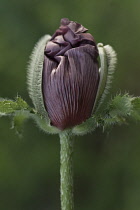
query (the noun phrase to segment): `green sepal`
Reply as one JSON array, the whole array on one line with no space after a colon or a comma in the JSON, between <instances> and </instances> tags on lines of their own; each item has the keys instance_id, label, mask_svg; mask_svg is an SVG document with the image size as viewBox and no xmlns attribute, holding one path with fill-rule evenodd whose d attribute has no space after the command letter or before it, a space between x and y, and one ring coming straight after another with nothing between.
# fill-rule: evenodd
<instances>
[{"instance_id":1,"label":"green sepal","mask_svg":"<svg viewBox=\"0 0 140 210\"><path fill-rule=\"evenodd\" d=\"M44 117L42 118L46 118L46 119L49 123L49 120L48 115L44 106L44 104L42 92L42 76L44 57L44 50L47 43L51 38L51 36L49 35L45 35L37 42L34 48L30 57L30 59L28 67L27 79L29 95L32 100L34 106L38 113Z\"/></svg>"},{"instance_id":2,"label":"green sepal","mask_svg":"<svg viewBox=\"0 0 140 210\"><path fill-rule=\"evenodd\" d=\"M31 118L34 120L35 120L37 126L44 132L50 134L59 134L61 131L57 128L51 125L50 122L51 121L49 121L45 118L43 118L40 114L36 113L37 114L31 114Z\"/></svg>"},{"instance_id":3,"label":"green sepal","mask_svg":"<svg viewBox=\"0 0 140 210\"><path fill-rule=\"evenodd\" d=\"M117 61L117 57L116 53L113 48L109 45L102 46L104 45L101 42L100 44L99 42L98 47L100 62L100 70L99 68L100 79L97 93L96 98L93 109L93 114L102 112L105 108L107 103L110 98L111 94L109 94L110 92L111 85L113 80L114 72L115 74L115 69Z\"/></svg>"},{"instance_id":4,"label":"green sepal","mask_svg":"<svg viewBox=\"0 0 140 210\"><path fill-rule=\"evenodd\" d=\"M75 135L84 135L91 132L95 130L98 125L97 121L95 116L93 117L92 117L87 120L81 124L76 126L72 129L72 133Z\"/></svg>"}]
</instances>

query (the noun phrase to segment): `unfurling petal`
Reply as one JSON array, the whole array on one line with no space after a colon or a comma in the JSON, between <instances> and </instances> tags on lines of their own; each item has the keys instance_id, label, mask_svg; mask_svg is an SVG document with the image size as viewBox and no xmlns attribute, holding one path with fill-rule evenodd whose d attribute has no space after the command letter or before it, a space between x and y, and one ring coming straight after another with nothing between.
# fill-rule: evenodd
<instances>
[{"instance_id":1,"label":"unfurling petal","mask_svg":"<svg viewBox=\"0 0 140 210\"><path fill-rule=\"evenodd\" d=\"M80 24L69 20L65 18L61 20L61 26L56 31L50 40L46 45L44 52L44 61L42 77L42 89L44 104L52 125L55 126L61 130L72 127L76 125L80 124L90 117L92 112L93 107L97 92L99 80L99 71L97 58L98 56L98 50L94 39L92 35L88 33L86 28Z\"/></svg>"},{"instance_id":2,"label":"unfurling petal","mask_svg":"<svg viewBox=\"0 0 140 210\"><path fill-rule=\"evenodd\" d=\"M52 125L57 127L62 130L79 124L83 122L90 117L93 107L97 91L99 80L99 74L97 58L98 55L96 47L88 44L75 48L72 48L65 52L64 56L58 56L60 61L59 63L45 56L43 71L42 80L42 89L44 100L44 104L47 111Z\"/></svg>"}]
</instances>

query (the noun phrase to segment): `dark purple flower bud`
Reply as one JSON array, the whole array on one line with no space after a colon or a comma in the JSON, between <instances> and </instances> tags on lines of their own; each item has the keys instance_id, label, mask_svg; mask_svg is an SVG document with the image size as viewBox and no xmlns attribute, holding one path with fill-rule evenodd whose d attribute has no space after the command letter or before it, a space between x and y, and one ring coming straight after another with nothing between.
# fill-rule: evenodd
<instances>
[{"instance_id":1,"label":"dark purple flower bud","mask_svg":"<svg viewBox=\"0 0 140 210\"><path fill-rule=\"evenodd\" d=\"M97 58L98 58L98 50L94 39L91 34L87 33L87 29L80 24L69 20L65 18L61 20L61 26L56 31L49 42L46 45L44 54L45 54L44 60L42 80L42 90L43 94L44 104L52 125L62 130L80 124L90 117L92 112L97 92L99 81L99 70Z\"/></svg>"}]
</instances>

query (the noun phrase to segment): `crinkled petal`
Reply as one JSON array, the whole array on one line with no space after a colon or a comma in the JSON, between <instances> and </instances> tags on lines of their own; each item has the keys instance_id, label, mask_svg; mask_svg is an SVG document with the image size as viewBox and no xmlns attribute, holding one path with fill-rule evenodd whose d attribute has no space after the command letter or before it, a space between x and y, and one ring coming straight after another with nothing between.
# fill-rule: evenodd
<instances>
[{"instance_id":1,"label":"crinkled petal","mask_svg":"<svg viewBox=\"0 0 140 210\"><path fill-rule=\"evenodd\" d=\"M50 42L47 43L45 50L45 55L54 60L57 62L61 62L60 61L58 56L63 56L65 52L72 48L73 48L89 44L95 46L96 46L95 40L94 39L92 35L88 33L84 33L89 29L86 29L85 27L78 23L73 21L69 21L69 19L65 18L64 17L61 21L61 26L56 30L51 39ZM97 51L97 46L96 49Z\"/></svg>"}]
</instances>

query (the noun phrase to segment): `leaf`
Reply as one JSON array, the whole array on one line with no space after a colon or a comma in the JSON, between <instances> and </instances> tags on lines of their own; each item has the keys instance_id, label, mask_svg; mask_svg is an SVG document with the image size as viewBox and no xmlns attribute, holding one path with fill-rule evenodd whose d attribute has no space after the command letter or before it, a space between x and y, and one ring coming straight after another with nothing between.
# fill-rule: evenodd
<instances>
[{"instance_id":1,"label":"leaf","mask_svg":"<svg viewBox=\"0 0 140 210\"><path fill-rule=\"evenodd\" d=\"M122 124L126 124L132 120L140 120L140 97L133 97L127 94L123 95L118 95L111 99L107 106L107 107L103 115L100 116L101 120L102 118L102 122L101 126L105 128L108 128L116 124L120 125Z\"/></svg>"},{"instance_id":2,"label":"leaf","mask_svg":"<svg viewBox=\"0 0 140 210\"><path fill-rule=\"evenodd\" d=\"M132 101L133 98L127 94L125 95L118 95L114 97L109 105L109 115L113 117L117 116L124 117L129 116L131 113L133 108Z\"/></svg>"},{"instance_id":3,"label":"leaf","mask_svg":"<svg viewBox=\"0 0 140 210\"><path fill-rule=\"evenodd\" d=\"M12 116L13 118L12 125L12 129L16 129L15 130L19 137L22 137L23 129L24 122L29 118L31 118L36 121L36 124L44 131L48 133L52 133L55 134L61 132L55 127L50 125L50 121L49 123L47 120L37 113L37 111L29 106L22 98L18 97L17 97L15 101L14 100L2 99L1 97L0 102L0 116Z\"/></svg>"},{"instance_id":4,"label":"leaf","mask_svg":"<svg viewBox=\"0 0 140 210\"><path fill-rule=\"evenodd\" d=\"M15 101L6 99L2 99L1 97L0 102L0 116L13 114L15 111L22 110L26 110L30 111L32 110L24 100L19 97L17 97Z\"/></svg>"},{"instance_id":5,"label":"leaf","mask_svg":"<svg viewBox=\"0 0 140 210\"><path fill-rule=\"evenodd\" d=\"M131 115L131 117L135 119L136 120L140 120L140 97L135 97L135 99L134 97L132 101L133 109Z\"/></svg>"},{"instance_id":6,"label":"leaf","mask_svg":"<svg viewBox=\"0 0 140 210\"><path fill-rule=\"evenodd\" d=\"M13 116L12 127L13 130L14 128L19 137L22 137L23 127L23 123L24 125L25 120L32 116L32 114L35 114L35 111L31 108L29 106L22 98L18 97L17 97L15 101L14 100L2 99L1 97L0 102L0 116L6 116L8 115Z\"/></svg>"},{"instance_id":7,"label":"leaf","mask_svg":"<svg viewBox=\"0 0 140 210\"><path fill-rule=\"evenodd\" d=\"M12 125L12 129L15 129L16 133L19 137L22 137L23 131L23 126L25 122L30 116L28 112L29 111L19 111L18 113L17 111L13 118Z\"/></svg>"}]
</instances>

